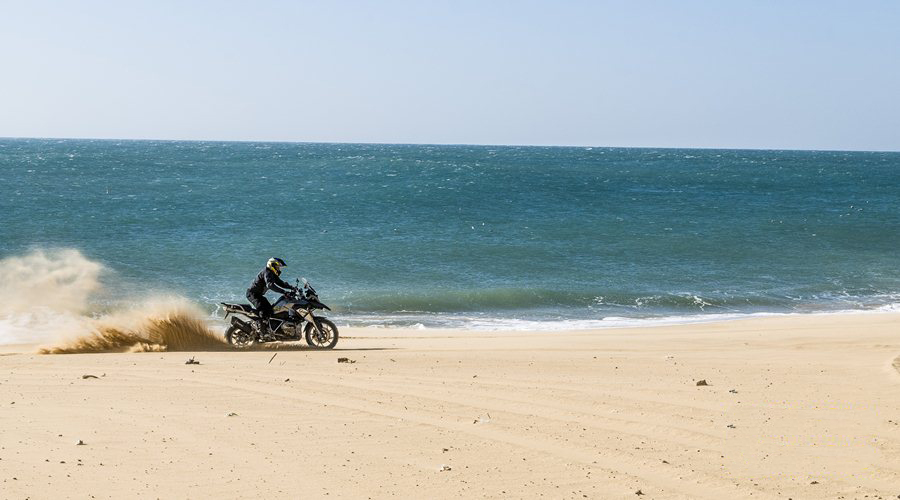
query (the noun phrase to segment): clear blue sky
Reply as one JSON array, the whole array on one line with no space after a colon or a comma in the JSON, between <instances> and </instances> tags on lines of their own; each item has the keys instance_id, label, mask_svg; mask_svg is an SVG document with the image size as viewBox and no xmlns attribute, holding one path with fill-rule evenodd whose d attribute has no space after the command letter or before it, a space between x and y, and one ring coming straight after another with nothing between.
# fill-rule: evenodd
<instances>
[{"instance_id":1,"label":"clear blue sky","mask_svg":"<svg viewBox=\"0 0 900 500\"><path fill-rule=\"evenodd\" d=\"M900 2L896 1L523 1L219 2L133 1L0 1L0 137L67 137L625 146L900 150Z\"/></svg>"}]
</instances>

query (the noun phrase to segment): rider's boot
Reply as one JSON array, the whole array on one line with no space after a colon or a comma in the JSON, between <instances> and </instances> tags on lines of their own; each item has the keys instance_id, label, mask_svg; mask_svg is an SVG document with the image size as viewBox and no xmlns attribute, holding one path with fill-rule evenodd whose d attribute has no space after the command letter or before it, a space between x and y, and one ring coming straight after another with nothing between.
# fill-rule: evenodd
<instances>
[{"instance_id":1,"label":"rider's boot","mask_svg":"<svg viewBox=\"0 0 900 500\"><path fill-rule=\"evenodd\" d=\"M265 342L274 340L274 336L269 332L268 325L268 321L265 319L259 319L257 322L257 328L259 333L259 337L261 341Z\"/></svg>"}]
</instances>

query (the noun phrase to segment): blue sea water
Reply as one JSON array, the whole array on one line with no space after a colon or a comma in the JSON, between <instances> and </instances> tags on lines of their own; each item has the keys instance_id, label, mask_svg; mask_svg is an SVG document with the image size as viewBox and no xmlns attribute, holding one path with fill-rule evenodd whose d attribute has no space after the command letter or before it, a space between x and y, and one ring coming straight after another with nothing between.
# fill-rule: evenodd
<instances>
[{"instance_id":1,"label":"blue sea water","mask_svg":"<svg viewBox=\"0 0 900 500\"><path fill-rule=\"evenodd\" d=\"M106 266L105 285L123 297L137 290L162 290L191 297L213 314L219 301L242 301L245 289L270 255L287 259L286 277L308 277L342 324L514 328L590 326L664 318L891 308L900 302L900 153L473 146L4 139L0 141L0 258L22 255L34 249L74 248Z\"/></svg>"}]
</instances>

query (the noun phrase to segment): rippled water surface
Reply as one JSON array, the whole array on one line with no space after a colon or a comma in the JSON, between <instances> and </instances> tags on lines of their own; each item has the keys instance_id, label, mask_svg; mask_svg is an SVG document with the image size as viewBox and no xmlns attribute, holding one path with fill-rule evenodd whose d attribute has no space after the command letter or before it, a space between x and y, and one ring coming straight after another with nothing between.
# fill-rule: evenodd
<instances>
[{"instance_id":1,"label":"rippled water surface","mask_svg":"<svg viewBox=\"0 0 900 500\"><path fill-rule=\"evenodd\" d=\"M526 327L552 320L578 325L678 316L887 308L900 300L900 153L316 144L53 140L0 140L0 258L22 254L34 248L76 248L112 270L103 280L125 293L136 288L169 291L193 297L212 311L219 300L240 300L249 282L269 256L282 256L290 263L285 275L309 277L341 320L355 324L500 327Z\"/></svg>"}]
</instances>

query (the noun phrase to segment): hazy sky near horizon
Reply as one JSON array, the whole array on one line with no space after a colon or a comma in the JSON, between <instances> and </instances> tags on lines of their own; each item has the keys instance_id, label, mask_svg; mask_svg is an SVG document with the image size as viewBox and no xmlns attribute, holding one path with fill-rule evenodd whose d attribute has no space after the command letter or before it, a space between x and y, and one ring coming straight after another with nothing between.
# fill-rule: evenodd
<instances>
[{"instance_id":1,"label":"hazy sky near horizon","mask_svg":"<svg viewBox=\"0 0 900 500\"><path fill-rule=\"evenodd\" d=\"M894 1L577 1L429 1L314 2L38 1L0 3L0 137L66 137L359 142L891 150L900 151L900 2Z\"/></svg>"}]
</instances>

